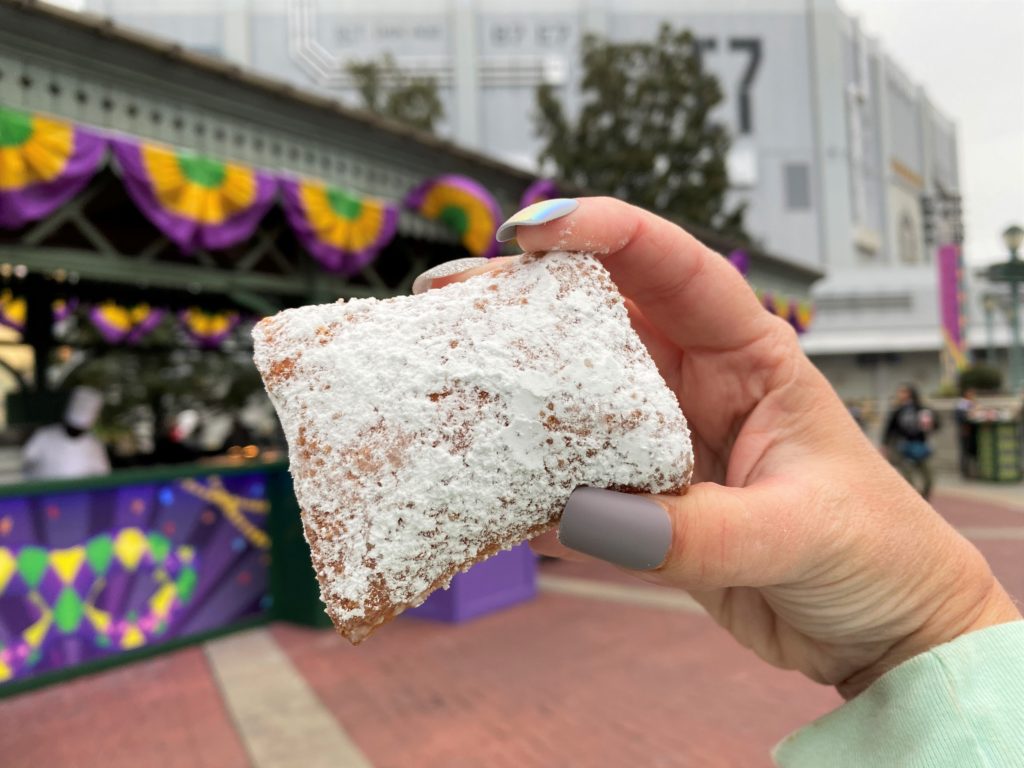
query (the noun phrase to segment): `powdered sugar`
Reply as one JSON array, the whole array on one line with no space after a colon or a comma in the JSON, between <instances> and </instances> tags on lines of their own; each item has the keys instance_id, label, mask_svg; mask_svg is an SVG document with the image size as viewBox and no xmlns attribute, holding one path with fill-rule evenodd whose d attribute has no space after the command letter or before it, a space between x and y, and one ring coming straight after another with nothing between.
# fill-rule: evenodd
<instances>
[{"instance_id":1,"label":"powdered sugar","mask_svg":"<svg viewBox=\"0 0 1024 768\"><path fill-rule=\"evenodd\" d=\"M677 402L629 324L624 305L603 267L590 255L554 253L417 296L382 300L368 299L288 310L257 325L255 358L280 417L289 443L293 477L325 604L342 633L358 641L377 625L449 582L456 571L553 525L573 488L582 484L666 493L688 483L693 459L687 429Z\"/></svg>"}]
</instances>

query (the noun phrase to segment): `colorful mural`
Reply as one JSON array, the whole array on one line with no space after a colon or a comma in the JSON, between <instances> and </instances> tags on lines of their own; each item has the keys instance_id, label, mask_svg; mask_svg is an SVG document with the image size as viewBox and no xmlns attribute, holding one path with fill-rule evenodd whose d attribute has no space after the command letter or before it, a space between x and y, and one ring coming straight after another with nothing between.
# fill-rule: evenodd
<instances>
[{"instance_id":1,"label":"colorful mural","mask_svg":"<svg viewBox=\"0 0 1024 768\"><path fill-rule=\"evenodd\" d=\"M269 608L268 580L269 550L266 521L269 506L262 473L224 477L212 476L102 489L0 499L0 685L139 648L216 629L264 612Z\"/></svg>"}]
</instances>

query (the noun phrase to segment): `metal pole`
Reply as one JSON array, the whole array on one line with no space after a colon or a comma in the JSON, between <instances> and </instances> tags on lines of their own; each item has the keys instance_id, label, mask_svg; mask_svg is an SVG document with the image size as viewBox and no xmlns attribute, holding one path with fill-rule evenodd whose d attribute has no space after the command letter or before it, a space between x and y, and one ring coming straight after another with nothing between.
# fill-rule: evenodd
<instances>
[{"instance_id":1,"label":"metal pole","mask_svg":"<svg viewBox=\"0 0 1024 768\"><path fill-rule=\"evenodd\" d=\"M1020 297L1019 293L1020 281L1012 276L1010 282L1010 300L1009 317L1011 328L1011 341L1009 353L1009 375L1010 389L1013 394L1019 394L1024 381L1024 365L1020 324ZM1017 252L1015 249L1011 254L1010 263L1019 261Z\"/></svg>"},{"instance_id":2,"label":"metal pole","mask_svg":"<svg viewBox=\"0 0 1024 768\"><path fill-rule=\"evenodd\" d=\"M986 363L990 366L997 366L994 350L994 344L993 309L990 300L986 299L983 306L985 315L986 339Z\"/></svg>"}]
</instances>

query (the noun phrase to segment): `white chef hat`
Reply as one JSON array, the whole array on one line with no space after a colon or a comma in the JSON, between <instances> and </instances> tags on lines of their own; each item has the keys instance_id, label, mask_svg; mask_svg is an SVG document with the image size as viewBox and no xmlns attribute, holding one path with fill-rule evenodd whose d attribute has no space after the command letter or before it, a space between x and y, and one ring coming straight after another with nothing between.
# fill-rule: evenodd
<instances>
[{"instance_id":1,"label":"white chef hat","mask_svg":"<svg viewBox=\"0 0 1024 768\"><path fill-rule=\"evenodd\" d=\"M67 425L76 429L88 430L96 423L103 406L103 396L101 392L91 387L79 386L73 389L65 411L64 420Z\"/></svg>"}]
</instances>

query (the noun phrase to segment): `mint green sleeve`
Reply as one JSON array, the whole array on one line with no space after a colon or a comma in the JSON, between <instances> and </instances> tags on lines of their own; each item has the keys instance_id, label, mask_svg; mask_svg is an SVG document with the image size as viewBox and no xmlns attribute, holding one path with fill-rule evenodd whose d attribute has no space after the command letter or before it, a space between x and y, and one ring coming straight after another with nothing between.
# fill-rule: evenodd
<instances>
[{"instance_id":1,"label":"mint green sleeve","mask_svg":"<svg viewBox=\"0 0 1024 768\"><path fill-rule=\"evenodd\" d=\"M975 631L917 656L892 669L851 701L788 737L776 747L773 757L780 768L853 768L1000 768L1024 765L1024 620Z\"/></svg>"}]
</instances>

